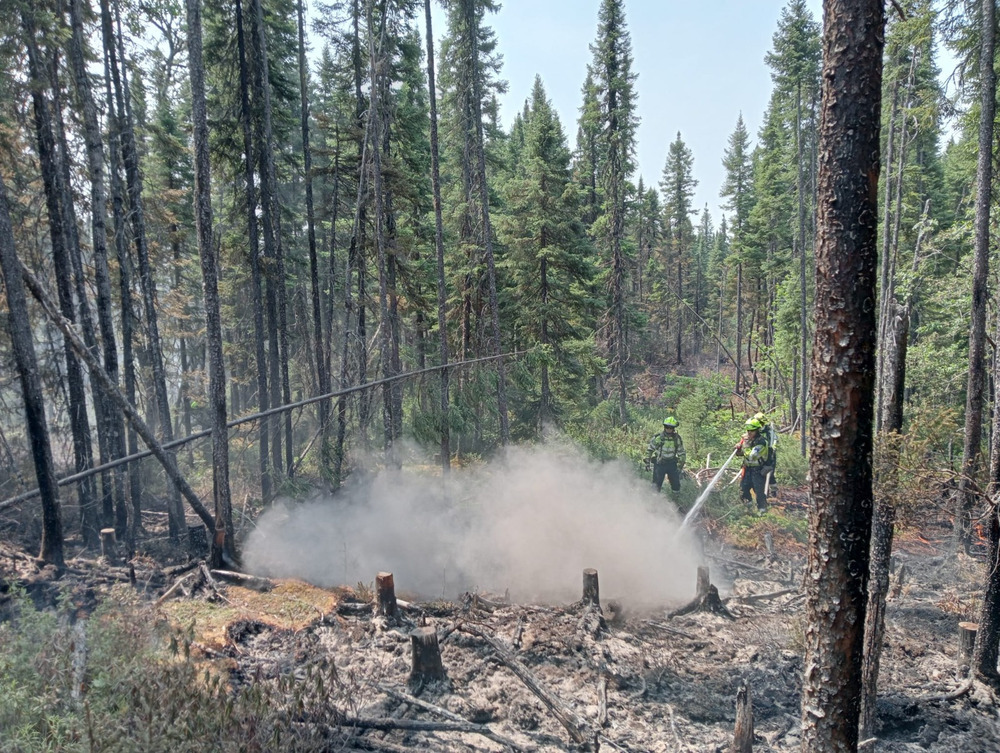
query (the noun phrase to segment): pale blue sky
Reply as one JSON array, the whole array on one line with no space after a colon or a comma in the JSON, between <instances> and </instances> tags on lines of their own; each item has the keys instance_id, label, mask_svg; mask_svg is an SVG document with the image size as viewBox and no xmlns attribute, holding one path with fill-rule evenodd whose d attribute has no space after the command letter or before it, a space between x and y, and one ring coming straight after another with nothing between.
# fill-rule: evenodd
<instances>
[{"instance_id":1,"label":"pale blue sky","mask_svg":"<svg viewBox=\"0 0 1000 753\"><path fill-rule=\"evenodd\" d=\"M679 132L693 154L697 185L694 205L700 210L707 203L717 226L722 212L718 195L723 178L722 156L741 111L754 143L771 91L770 71L764 62L785 0L625 0L626 18L631 37L637 83L639 124L637 152L639 171L648 185L658 185L669 145ZM510 86L500 105L505 128L530 94L536 72L540 76L573 147L586 65L592 58L589 46L596 37L600 0L501 0L503 7L485 21L495 30L504 59L503 76ZM818 23L822 23L822 0L807 1Z\"/></svg>"}]
</instances>

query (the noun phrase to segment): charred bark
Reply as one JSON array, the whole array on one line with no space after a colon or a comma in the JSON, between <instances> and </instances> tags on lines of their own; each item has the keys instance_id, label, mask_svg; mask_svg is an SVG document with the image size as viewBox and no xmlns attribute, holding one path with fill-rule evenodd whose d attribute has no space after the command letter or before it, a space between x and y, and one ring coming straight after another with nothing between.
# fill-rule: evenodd
<instances>
[{"instance_id":1,"label":"charred bark","mask_svg":"<svg viewBox=\"0 0 1000 753\"><path fill-rule=\"evenodd\" d=\"M40 560L64 568L63 535L60 502L45 411L43 392L34 349L30 323L27 316L6 316L25 410L25 424L34 462L36 478L40 490L43 521ZM9 311L27 312L27 303L21 276L21 267L16 251L5 184L0 174L0 264Z\"/></svg>"},{"instance_id":2,"label":"charred bark","mask_svg":"<svg viewBox=\"0 0 1000 753\"><path fill-rule=\"evenodd\" d=\"M222 564L224 550L235 562L236 552L230 491L225 372L218 280L218 268L212 235L211 181L203 57L202 52L201 0L186 0L188 31L188 60L191 83L195 178L195 219L203 282L209 373L209 403L211 412L213 479L216 530L211 555L211 566L216 567ZM221 545L219 531L226 533Z\"/></svg>"},{"instance_id":3,"label":"charred bark","mask_svg":"<svg viewBox=\"0 0 1000 753\"><path fill-rule=\"evenodd\" d=\"M872 432L876 334L877 218L882 57L885 18L882 0L825 0L817 215L815 333L812 365L811 484L810 546L808 559L806 648L802 697L803 751L847 752L857 749L864 625L872 511Z\"/></svg>"},{"instance_id":4,"label":"charred bark","mask_svg":"<svg viewBox=\"0 0 1000 753\"><path fill-rule=\"evenodd\" d=\"M432 29L430 0L425 0L425 12L430 123L431 170L435 226L435 242L437 266L437 313L439 334L440 364L447 367L449 357L446 316L447 310L447 294L445 278L441 192L439 162L437 110L433 36ZM442 474L450 471L449 391L449 369L441 368L440 375L440 448Z\"/></svg>"}]
</instances>

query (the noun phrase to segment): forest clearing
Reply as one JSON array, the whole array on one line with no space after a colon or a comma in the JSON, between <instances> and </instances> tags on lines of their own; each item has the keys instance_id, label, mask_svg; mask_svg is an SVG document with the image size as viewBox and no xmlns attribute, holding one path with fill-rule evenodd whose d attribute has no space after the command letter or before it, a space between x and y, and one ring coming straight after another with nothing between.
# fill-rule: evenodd
<instances>
[{"instance_id":1,"label":"forest clearing","mask_svg":"<svg viewBox=\"0 0 1000 753\"><path fill-rule=\"evenodd\" d=\"M697 205L695 156L678 129L656 181L643 174L639 143L642 103L674 91L659 66L640 71L652 26L702 18L698 4L588 0L594 25L573 113L558 112L540 71L505 119L504 57L529 52L493 32L494 0L139 0L4 0L0 17L0 687L0 751L624 750L989 751L1000 749L1000 436L996 224L996 0L823 0L821 23L810 0L773 1L769 43L701 80L708 88L752 65L770 79L766 109L744 115L740 87L724 92L734 130L718 147L720 215Z\"/></svg>"}]
</instances>

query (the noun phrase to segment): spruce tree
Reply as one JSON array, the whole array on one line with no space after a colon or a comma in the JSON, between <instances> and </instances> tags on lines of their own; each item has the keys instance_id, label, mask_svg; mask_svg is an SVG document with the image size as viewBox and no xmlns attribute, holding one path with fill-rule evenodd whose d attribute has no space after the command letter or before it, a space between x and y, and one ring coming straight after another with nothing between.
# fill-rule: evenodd
<instances>
[{"instance_id":1,"label":"spruce tree","mask_svg":"<svg viewBox=\"0 0 1000 753\"><path fill-rule=\"evenodd\" d=\"M626 280L627 266L624 248L627 182L634 169L637 125L635 83L630 35L626 26L623 0L601 0L597 38L592 46L594 86L597 94L600 129L598 156L598 174L604 197L602 212L604 225L599 240L604 256L603 262L608 269L608 303L605 347L612 377L616 386L619 421L627 421L627 393L628 342L626 300Z\"/></svg>"},{"instance_id":2,"label":"spruce tree","mask_svg":"<svg viewBox=\"0 0 1000 753\"><path fill-rule=\"evenodd\" d=\"M509 250L507 262L511 280L511 319L519 347L537 348L537 379L519 412L526 424L534 430L541 430L547 422L565 417L567 407L580 404L586 372L581 342L590 328L591 284L594 271L590 261L592 252L579 217L579 194L571 179L569 150L558 118L546 96L540 77L536 77L529 106L514 124L513 130L522 132L523 142L512 161L511 174L503 191L507 213L500 222L501 238Z\"/></svg>"}]
</instances>

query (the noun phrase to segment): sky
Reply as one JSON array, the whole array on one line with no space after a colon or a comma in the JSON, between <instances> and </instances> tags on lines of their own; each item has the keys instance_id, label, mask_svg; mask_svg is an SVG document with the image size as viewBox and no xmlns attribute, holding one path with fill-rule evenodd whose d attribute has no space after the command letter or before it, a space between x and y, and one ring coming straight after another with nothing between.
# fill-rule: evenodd
<instances>
[{"instance_id":1,"label":"sky","mask_svg":"<svg viewBox=\"0 0 1000 753\"><path fill-rule=\"evenodd\" d=\"M625 0L626 21L631 36L640 123L637 135L638 171L648 186L659 184L669 145L679 133L693 155L696 186L693 206L701 209L707 204L717 227L721 214L719 192L724 176L721 160L740 113L754 142L770 97L772 77L763 57L772 47L772 38L785 0ZM507 128L530 94L536 73L541 76L548 96L558 112L571 149L575 144L576 125L587 64L592 60L590 45L596 38L600 0L501 0L502 8L485 20L495 30L503 60L502 76L510 86L501 101L501 119ZM822 0L808 0L807 4L819 24L822 19Z\"/></svg>"}]
</instances>

